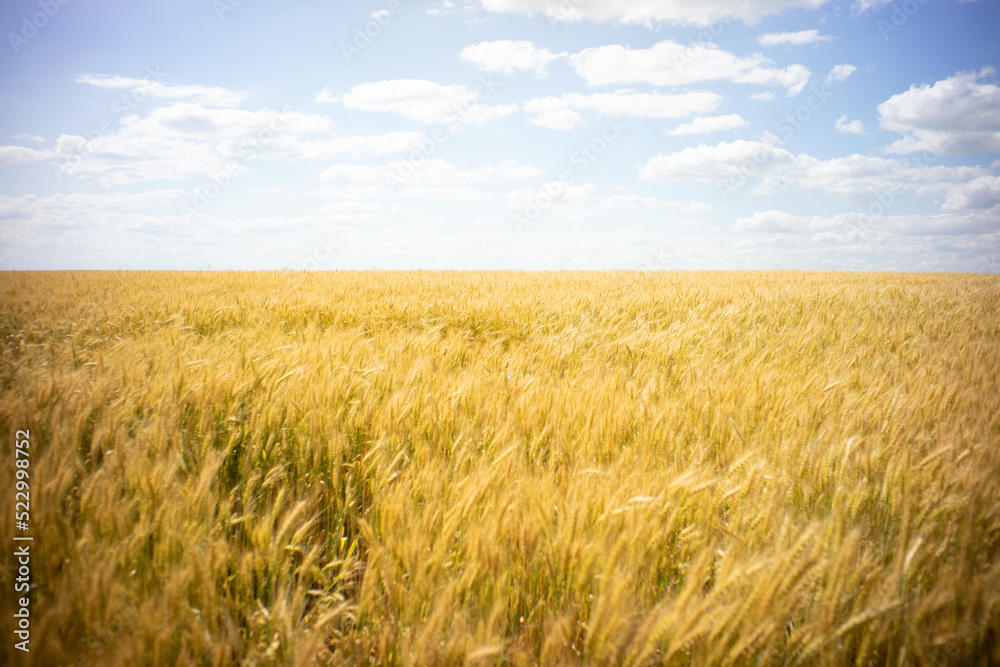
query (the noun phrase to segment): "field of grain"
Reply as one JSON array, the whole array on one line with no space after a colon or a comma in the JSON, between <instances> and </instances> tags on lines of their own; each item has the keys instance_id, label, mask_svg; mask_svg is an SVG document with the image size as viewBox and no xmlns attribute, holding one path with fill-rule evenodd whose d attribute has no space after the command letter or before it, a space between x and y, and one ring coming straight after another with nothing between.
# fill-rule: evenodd
<instances>
[{"instance_id":1,"label":"field of grain","mask_svg":"<svg viewBox=\"0 0 1000 667\"><path fill-rule=\"evenodd\" d=\"M1000 280L997 276L778 272L618 273L69 273L0 273L0 494L9 508L0 518L3 549L0 663L37 665L270 664L986 665L1000 663ZM13 650L14 432L31 429L31 654Z\"/></svg>"}]
</instances>

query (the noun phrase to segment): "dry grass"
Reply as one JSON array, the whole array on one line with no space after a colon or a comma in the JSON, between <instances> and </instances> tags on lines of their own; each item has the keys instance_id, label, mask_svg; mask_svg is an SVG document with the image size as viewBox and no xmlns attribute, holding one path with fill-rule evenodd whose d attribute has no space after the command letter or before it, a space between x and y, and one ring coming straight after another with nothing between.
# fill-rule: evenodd
<instances>
[{"instance_id":1,"label":"dry grass","mask_svg":"<svg viewBox=\"0 0 1000 667\"><path fill-rule=\"evenodd\" d=\"M13 433L32 430L33 664L502 664L997 664L1000 660L1000 284L996 276L796 273L370 273L8 273L0 275L1 496L13 506ZM1 663L12 664L12 558L4 558ZM11 546L14 508L0 516L0 540Z\"/></svg>"}]
</instances>

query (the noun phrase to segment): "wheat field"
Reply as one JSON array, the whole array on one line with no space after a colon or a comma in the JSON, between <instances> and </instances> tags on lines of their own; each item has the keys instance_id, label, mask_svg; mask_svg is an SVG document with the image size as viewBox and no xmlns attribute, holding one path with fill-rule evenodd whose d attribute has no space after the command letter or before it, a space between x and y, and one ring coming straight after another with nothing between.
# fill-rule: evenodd
<instances>
[{"instance_id":1,"label":"wheat field","mask_svg":"<svg viewBox=\"0 0 1000 667\"><path fill-rule=\"evenodd\" d=\"M1000 661L1000 278L988 275L870 274L791 272L591 273L441 272L227 273L56 272L0 274L0 415L4 544L14 544L14 432L31 429L31 654L13 650L13 558L4 558L1 663L45 665L583 664L590 665L990 665Z\"/></svg>"}]
</instances>

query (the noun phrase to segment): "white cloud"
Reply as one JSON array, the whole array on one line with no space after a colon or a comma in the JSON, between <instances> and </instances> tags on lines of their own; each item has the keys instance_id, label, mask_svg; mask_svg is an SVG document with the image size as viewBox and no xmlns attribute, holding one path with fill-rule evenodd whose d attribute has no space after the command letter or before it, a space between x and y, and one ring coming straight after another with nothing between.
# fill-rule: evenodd
<instances>
[{"instance_id":1,"label":"white cloud","mask_svg":"<svg viewBox=\"0 0 1000 667\"><path fill-rule=\"evenodd\" d=\"M861 212L851 211L828 216L794 214L779 210L756 211L752 216L738 218L732 229L769 234L806 234L815 242L840 245L859 243L869 245L875 242L898 245L907 236L943 236L990 233L995 231L995 219L983 212L944 213L930 214L868 215Z\"/></svg>"},{"instance_id":2,"label":"white cloud","mask_svg":"<svg viewBox=\"0 0 1000 667\"><path fill-rule=\"evenodd\" d=\"M313 101L317 103L334 103L339 102L340 98L331 91L328 86L324 86L323 90L315 96Z\"/></svg>"},{"instance_id":3,"label":"white cloud","mask_svg":"<svg viewBox=\"0 0 1000 667\"><path fill-rule=\"evenodd\" d=\"M796 215L778 210L757 211L750 217L742 217L737 219L733 226L735 230L780 233L798 231L807 231L814 228L822 222L822 216L808 216Z\"/></svg>"},{"instance_id":4,"label":"white cloud","mask_svg":"<svg viewBox=\"0 0 1000 667\"><path fill-rule=\"evenodd\" d=\"M583 118L579 112L585 110L593 111L602 116L629 116L661 119L682 117L713 111L721 100L721 95L706 91L694 91L674 94L654 93L640 93L626 88L612 93L584 94L569 94L558 97L535 98L524 103L524 111L536 114L531 123L553 129L568 130L582 122Z\"/></svg>"},{"instance_id":5,"label":"white cloud","mask_svg":"<svg viewBox=\"0 0 1000 667\"><path fill-rule=\"evenodd\" d=\"M12 218L36 221L43 224L56 222L56 218L62 224L66 224L75 216L89 218L112 212L137 212L144 211L156 206L173 203L184 193L179 189L157 189L134 193L125 192L105 193L60 193L41 197L36 195L11 196L0 194L0 218ZM82 219L78 224L85 224Z\"/></svg>"},{"instance_id":6,"label":"white cloud","mask_svg":"<svg viewBox=\"0 0 1000 667\"><path fill-rule=\"evenodd\" d=\"M821 35L817 29L811 29L793 32L769 33L761 35L757 38L758 42L764 46L787 45L802 45L830 41L834 37L827 35Z\"/></svg>"},{"instance_id":7,"label":"white cloud","mask_svg":"<svg viewBox=\"0 0 1000 667\"><path fill-rule=\"evenodd\" d=\"M1000 176L983 176L967 182L958 184L949 190L946 201L941 210L954 211L972 209L990 209L1000 205Z\"/></svg>"},{"instance_id":8,"label":"white cloud","mask_svg":"<svg viewBox=\"0 0 1000 667\"><path fill-rule=\"evenodd\" d=\"M847 116L845 113L835 121L835 128L842 133L849 133L859 135L867 134L862 122L859 120L847 121Z\"/></svg>"},{"instance_id":9,"label":"white cloud","mask_svg":"<svg viewBox=\"0 0 1000 667\"><path fill-rule=\"evenodd\" d=\"M514 180L540 177L543 173L537 168L519 164L512 160L506 161L495 166L461 169L442 159L435 158L415 162L395 161L379 166L348 164L333 164L320 175L323 180L347 181L365 185L382 184L392 181L401 181L407 185L440 187L447 186L476 184L499 179Z\"/></svg>"},{"instance_id":10,"label":"white cloud","mask_svg":"<svg viewBox=\"0 0 1000 667\"><path fill-rule=\"evenodd\" d=\"M273 141L273 137L285 133L292 135L331 132L332 125L328 118L319 115L277 110L215 109L188 102L181 102L168 106L155 108L146 116L131 115L122 119L120 134L125 137L151 137L209 141L218 142L225 153L236 153L236 142L256 139L258 143Z\"/></svg>"},{"instance_id":11,"label":"white cloud","mask_svg":"<svg viewBox=\"0 0 1000 667\"><path fill-rule=\"evenodd\" d=\"M1000 152L1000 86L980 81L995 75L995 69L988 67L977 72L962 72L931 85L911 86L909 90L895 95L878 106L880 127L900 133L905 137L887 147L888 152L907 153L922 151L952 154L978 154Z\"/></svg>"},{"instance_id":12,"label":"white cloud","mask_svg":"<svg viewBox=\"0 0 1000 667\"><path fill-rule=\"evenodd\" d=\"M490 42L483 42L464 48L460 54L460 59L474 64L483 71L512 73L516 70L533 70L537 76L543 77L547 75L548 66L552 61L565 57L566 52L556 54L546 49L537 49L531 41L498 40Z\"/></svg>"},{"instance_id":13,"label":"white cloud","mask_svg":"<svg viewBox=\"0 0 1000 667\"><path fill-rule=\"evenodd\" d=\"M399 196L430 201L480 201L487 200L493 197L491 193L469 188L457 186L408 186L399 190Z\"/></svg>"},{"instance_id":14,"label":"white cloud","mask_svg":"<svg viewBox=\"0 0 1000 667\"><path fill-rule=\"evenodd\" d=\"M777 147L773 135L767 135L763 141L738 140L733 142L722 142L714 146L702 144L696 147L689 147L671 154L660 154L650 159L640 171L640 176L643 180L668 182L689 179L708 181L716 181L740 175L745 169L744 164L749 162L755 165L754 173L762 173L793 162L794 156L784 149Z\"/></svg>"},{"instance_id":15,"label":"white cloud","mask_svg":"<svg viewBox=\"0 0 1000 667\"><path fill-rule=\"evenodd\" d=\"M90 140L80 136L62 135L56 142L57 165L61 174L77 178L96 181L106 187L117 186L157 180L181 180L193 175L211 176L223 173L245 173L245 168L240 167L218 152L212 144L204 141L186 141L178 138L128 134L117 132Z\"/></svg>"},{"instance_id":16,"label":"white cloud","mask_svg":"<svg viewBox=\"0 0 1000 667\"><path fill-rule=\"evenodd\" d=\"M650 25L654 23L663 23L706 26L714 22L734 18L748 24L756 24L762 17L778 14L789 9L819 9L828 0L755 0L751 2L744 0L702 0L698 2L687 0L643 0L628 2L609 0L568 1L564 0L481 0L487 10L498 12L515 12L530 15L541 14L553 20L571 22L585 20L595 22L611 22Z\"/></svg>"},{"instance_id":17,"label":"white cloud","mask_svg":"<svg viewBox=\"0 0 1000 667\"><path fill-rule=\"evenodd\" d=\"M992 174L987 168L961 166L951 167L931 165L915 161L868 156L855 154L824 160L804 154L795 155L778 146L775 136L767 134L759 141L741 140L686 148L675 153L655 156L639 171L643 180L668 182L692 180L738 183L738 188L751 181L754 185L749 194L765 194L790 188L821 190L837 200L852 204L864 204L891 192L893 202L906 191L920 195L938 195L950 192L958 184Z\"/></svg>"},{"instance_id":18,"label":"white cloud","mask_svg":"<svg viewBox=\"0 0 1000 667\"><path fill-rule=\"evenodd\" d=\"M423 133L397 131L374 135L336 136L300 140L290 136L285 152L277 152L281 144L275 145L272 155L289 159L327 159L342 155L350 155L354 157L398 154L415 149L422 145L426 137Z\"/></svg>"},{"instance_id":19,"label":"white cloud","mask_svg":"<svg viewBox=\"0 0 1000 667\"><path fill-rule=\"evenodd\" d=\"M250 97L249 93L241 91L234 92L222 87L209 87L197 85L166 85L154 79L139 79L119 76L109 77L105 76L83 75L78 78L77 82L105 88L132 89L132 100L139 101L146 96L158 99L187 99L200 105L226 107L236 106Z\"/></svg>"},{"instance_id":20,"label":"white cloud","mask_svg":"<svg viewBox=\"0 0 1000 667\"><path fill-rule=\"evenodd\" d=\"M367 213L379 212L385 210L385 205L378 202L371 202L342 200L324 206L321 210L325 213L336 214L344 214Z\"/></svg>"},{"instance_id":21,"label":"white cloud","mask_svg":"<svg viewBox=\"0 0 1000 667\"><path fill-rule=\"evenodd\" d=\"M476 4L477 0L461 0L461 6L453 0L441 0L425 11L429 16L440 16L461 13L467 16L474 15L478 8ZM481 23L481 20L468 18L465 22L469 23Z\"/></svg>"},{"instance_id":22,"label":"white cloud","mask_svg":"<svg viewBox=\"0 0 1000 667\"><path fill-rule=\"evenodd\" d=\"M783 170L764 176L760 192L768 192L779 188L778 181L783 181L804 189L820 189L838 200L853 204L865 204L892 191L895 200L905 192L920 194L933 194L946 192L956 184L988 174L984 168L963 166L951 167L927 165L918 161L902 160L854 154L827 160L822 160L801 153Z\"/></svg>"},{"instance_id":23,"label":"white cloud","mask_svg":"<svg viewBox=\"0 0 1000 667\"><path fill-rule=\"evenodd\" d=\"M663 208L674 202L671 202L651 197L643 197L637 194L616 194L605 198L599 202L598 207L601 211L611 212L630 211L646 209Z\"/></svg>"},{"instance_id":24,"label":"white cloud","mask_svg":"<svg viewBox=\"0 0 1000 667\"><path fill-rule=\"evenodd\" d=\"M856 12L862 13L882 6L890 3L894 0L855 0L852 9Z\"/></svg>"},{"instance_id":25,"label":"white cloud","mask_svg":"<svg viewBox=\"0 0 1000 667\"><path fill-rule=\"evenodd\" d=\"M479 125L505 116L518 110L518 104L488 105L481 102L490 91L485 85L478 92L460 85L445 85L425 80L403 79L360 84L355 86L343 96L335 97L326 89L317 96L316 101L325 102L340 100L349 109L394 113L419 123L456 125L465 123Z\"/></svg>"},{"instance_id":26,"label":"white cloud","mask_svg":"<svg viewBox=\"0 0 1000 667\"><path fill-rule=\"evenodd\" d=\"M851 74L857 70L856 66L848 64L838 64L832 68L825 79L826 83L838 83L847 79Z\"/></svg>"},{"instance_id":27,"label":"white cloud","mask_svg":"<svg viewBox=\"0 0 1000 667\"><path fill-rule=\"evenodd\" d=\"M54 152L50 150L42 150L19 146L5 145L7 146L0 146L0 165L24 163L47 159L53 156Z\"/></svg>"},{"instance_id":28,"label":"white cloud","mask_svg":"<svg viewBox=\"0 0 1000 667\"><path fill-rule=\"evenodd\" d=\"M692 122L679 125L672 130L665 130L666 134L673 136L696 134L707 134L734 129L747 125L749 123L738 114L730 114L728 115L714 116L695 118Z\"/></svg>"},{"instance_id":29,"label":"white cloud","mask_svg":"<svg viewBox=\"0 0 1000 667\"><path fill-rule=\"evenodd\" d=\"M659 199L654 197L644 197L633 193L631 194L617 194L608 196L599 202L597 206L600 211L612 213L616 212L668 208L678 209L687 214L707 213L715 210L712 206L703 202L695 201L689 201L683 202Z\"/></svg>"},{"instance_id":30,"label":"white cloud","mask_svg":"<svg viewBox=\"0 0 1000 667\"><path fill-rule=\"evenodd\" d=\"M325 116L285 110L208 109L190 103L181 103L155 109L146 117L131 116L123 119L120 134L125 138L140 137L171 138L188 141L194 140L210 144L222 156L235 159L246 158L324 159L340 155L385 155L412 149L425 137L421 132L390 132L378 135L360 136L339 136L334 132L331 121Z\"/></svg>"},{"instance_id":31,"label":"white cloud","mask_svg":"<svg viewBox=\"0 0 1000 667\"><path fill-rule=\"evenodd\" d=\"M41 135L16 134L18 135L12 135L11 139L29 141L37 143L42 143L46 140Z\"/></svg>"},{"instance_id":32,"label":"white cloud","mask_svg":"<svg viewBox=\"0 0 1000 667\"><path fill-rule=\"evenodd\" d=\"M695 43L686 45L670 40L658 42L648 49L634 49L619 44L588 48L569 57L569 61L575 70L591 86L619 83L642 83L660 86L674 86L716 80L763 85L774 85L786 87L788 96L798 95L809 81L810 75L809 69L799 63L782 68L771 67L772 62L760 53L741 58L710 43Z\"/></svg>"},{"instance_id":33,"label":"white cloud","mask_svg":"<svg viewBox=\"0 0 1000 667\"><path fill-rule=\"evenodd\" d=\"M61 135L50 149L34 149L17 146L0 146L0 163L52 160L62 175L96 181L107 187L164 179L179 180L193 175L214 176L224 171L232 175L247 172L237 163L257 159L326 159L347 154L354 156L396 154L416 147L426 136L418 132L397 132L368 136L337 136L329 119L323 116L290 111L207 108L191 102L179 102L166 107L157 107L146 116L131 115L124 117L113 131L90 139L74 135Z\"/></svg>"},{"instance_id":34,"label":"white cloud","mask_svg":"<svg viewBox=\"0 0 1000 667\"><path fill-rule=\"evenodd\" d=\"M437 15L441 15L449 13L455 8L456 4L453 0L442 0L429 9L428 7L427 13L432 16Z\"/></svg>"},{"instance_id":35,"label":"white cloud","mask_svg":"<svg viewBox=\"0 0 1000 667\"><path fill-rule=\"evenodd\" d=\"M596 213L597 195L597 186L593 184L568 185L558 181L550 181L535 189L518 189L510 191L504 195L505 209L509 214L525 216L532 221L543 218L558 219L565 221L580 221L592 216Z\"/></svg>"},{"instance_id":36,"label":"white cloud","mask_svg":"<svg viewBox=\"0 0 1000 667\"><path fill-rule=\"evenodd\" d=\"M575 110L558 101L558 98L539 98L526 104L526 111L534 111L537 115L530 122L545 128L560 130L569 130L583 122L583 116Z\"/></svg>"},{"instance_id":37,"label":"white cloud","mask_svg":"<svg viewBox=\"0 0 1000 667\"><path fill-rule=\"evenodd\" d=\"M758 101L768 101L773 100L774 96L773 91L762 91L760 92L751 94L749 98Z\"/></svg>"}]
</instances>

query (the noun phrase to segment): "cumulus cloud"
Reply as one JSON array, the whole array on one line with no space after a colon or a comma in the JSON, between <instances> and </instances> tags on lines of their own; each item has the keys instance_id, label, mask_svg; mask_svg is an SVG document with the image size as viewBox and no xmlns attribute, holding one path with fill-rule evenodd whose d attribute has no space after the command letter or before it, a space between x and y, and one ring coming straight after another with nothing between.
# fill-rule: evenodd
<instances>
[{"instance_id":1,"label":"cumulus cloud","mask_svg":"<svg viewBox=\"0 0 1000 667\"><path fill-rule=\"evenodd\" d=\"M688 123L682 124L671 130L665 130L666 134L674 136L697 134L708 134L735 129L746 125L749 123L738 114L731 114L727 115L699 117Z\"/></svg>"},{"instance_id":2,"label":"cumulus cloud","mask_svg":"<svg viewBox=\"0 0 1000 667\"><path fill-rule=\"evenodd\" d=\"M848 64L838 64L831 69L826 78L826 83L838 83L847 79L851 74L857 70L856 66Z\"/></svg>"},{"instance_id":3,"label":"cumulus cloud","mask_svg":"<svg viewBox=\"0 0 1000 667\"><path fill-rule=\"evenodd\" d=\"M0 194L0 219L48 220L54 223L54 217L65 222L75 215L81 215L88 218L112 211L121 213L142 211L176 201L183 191L179 189L157 189L140 192L92 193L60 193L44 196L31 195L11 196Z\"/></svg>"},{"instance_id":4,"label":"cumulus cloud","mask_svg":"<svg viewBox=\"0 0 1000 667\"><path fill-rule=\"evenodd\" d=\"M661 154L652 158L639 171L643 180L667 182L697 180L720 183L738 181L740 186L745 182L753 182L752 194L764 194L789 188L821 190L837 200L852 204L863 204L889 192L895 199L904 192L935 195L948 194L958 185L993 173L986 168L965 166L948 167L912 161L855 154L824 160L805 154L795 155L777 145L777 139L767 133L760 141L741 140L710 145L702 144L669 154ZM955 192L956 206L961 195Z\"/></svg>"},{"instance_id":5,"label":"cumulus cloud","mask_svg":"<svg viewBox=\"0 0 1000 667\"><path fill-rule=\"evenodd\" d=\"M461 169L442 159L435 158L414 162L396 161L380 166L349 164L335 164L328 167L321 175L321 179L345 181L361 184L371 184L386 183L390 178L402 179L401 174L406 174L405 183L416 186L436 186L476 184L499 179L514 180L539 177L543 174L538 168L519 164L512 160L503 162L495 166Z\"/></svg>"},{"instance_id":6,"label":"cumulus cloud","mask_svg":"<svg viewBox=\"0 0 1000 667\"><path fill-rule=\"evenodd\" d=\"M118 132L89 140L80 136L64 135L57 140L55 150L59 172L64 175L85 180L92 180L109 187L159 180L181 180L196 175L208 177L221 173L245 173L246 169L231 163L230 159L218 152L212 144L200 141L190 141L169 137L129 135Z\"/></svg>"},{"instance_id":7,"label":"cumulus cloud","mask_svg":"<svg viewBox=\"0 0 1000 667\"><path fill-rule=\"evenodd\" d=\"M742 174L747 163L755 164L754 173L765 172L793 162L795 158L790 152L777 146L773 135L768 135L761 141L738 140L731 142L722 142L714 146L702 144L696 147L690 146L678 152L658 155L650 159L640 171L640 176L643 180L669 182L688 179L707 181L718 181Z\"/></svg>"},{"instance_id":8,"label":"cumulus cloud","mask_svg":"<svg viewBox=\"0 0 1000 667\"><path fill-rule=\"evenodd\" d=\"M7 146L0 146L0 165L24 163L43 160L53 156L54 152L50 150L36 149L20 146L5 145Z\"/></svg>"},{"instance_id":9,"label":"cumulus cloud","mask_svg":"<svg viewBox=\"0 0 1000 667\"><path fill-rule=\"evenodd\" d=\"M593 86L620 83L641 83L659 86L676 86L716 80L771 86L786 87L788 96L798 95L809 81L811 71L803 65L795 64L782 68L772 67L773 63L761 54L739 57L710 43L697 43L686 45L670 40L658 42L648 49L634 49L619 44L588 48L569 57L569 62L586 83Z\"/></svg>"},{"instance_id":10,"label":"cumulus cloud","mask_svg":"<svg viewBox=\"0 0 1000 667\"><path fill-rule=\"evenodd\" d=\"M554 53L546 49L539 49L530 41L497 40L468 46L460 53L460 59L474 64L483 71L512 73L516 70L533 70L537 76L543 77L547 75L549 65L552 61L565 57L567 52Z\"/></svg>"},{"instance_id":11,"label":"cumulus cloud","mask_svg":"<svg viewBox=\"0 0 1000 667\"><path fill-rule=\"evenodd\" d=\"M509 214L525 216L531 221L544 218L552 218L567 221L580 221L592 216L596 213L597 193L597 186L593 184L568 185L559 181L549 181L538 188L518 189L510 191L504 195L505 209Z\"/></svg>"},{"instance_id":12,"label":"cumulus cloud","mask_svg":"<svg viewBox=\"0 0 1000 667\"><path fill-rule=\"evenodd\" d=\"M342 96L334 96L326 89L317 96L316 101L323 102L341 101L347 108L360 110L393 113L418 123L455 125L460 124L482 125L490 121L504 117L518 110L518 104L489 105L482 102L490 91L485 83L476 91L461 85L445 85L430 81L414 79L401 79L359 84Z\"/></svg>"},{"instance_id":13,"label":"cumulus cloud","mask_svg":"<svg viewBox=\"0 0 1000 667\"><path fill-rule=\"evenodd\" d=\"M849 133L859 135L863 135L867 133L861 121L859 120L847 121L847 116L845 113L835 121L835 128L842 133Z\"/></svg>"},{"instance_id":14,"label":"cumulus cloud","mask_svg":"<svg viewBox=\"0 0 1000 667\"><path fill-rule=\"evenodd\" d=\"M738 218L732 227L736 230L781 233L801 231L807 231L821 224L822 216L809 216L797 215L778 210L756 211L752 216Z\"/></svg>"},{"instance_id":15,"label":"cumulus cloud","mask_svg":"<svg viewBox=\"0 0 1000 667\"><path fill-rule=\"evenodd\" d=\"M890 3L894 0L855 0L852 8L855 12L862 13L882 6Z\"/></svg>"},{"instance_id":16,"label":"cumulus cloud","mask_svg":"<svg viewBox=\"0 0 1000 667\"><path fill-rule=\"evenodd\" d=\"M976 72L962 72L930 85L911 86L909 90L893 96L878 106L879 123L882 128L903 134L903 138L886 147L888 151L894 153L909 153L924 151L952 154L979 154L1000 152L1000 86L985 81L995 76L995 71L991 66Z\"/></svg>"},{"instance_id":17,"label":"cumulus cloud","mask_svg":"<svg viewBox=\"0 0 1000 667\"><path fill-rule=\"evenodd\" d=\"M325 196L358 200L383 201L391 198L400 197L432 201L483 201L493 197L493 193L468 186L503 180L519 180L543 176L541 170L509 160L496 165L466 169L460 168L442 159L435 158L413 162L395 161L383 165L333 164L321 173L322 180L351 183L346 187L326 188L321 192Z\"/></svg>"},{"instance_id":18,"label":"cumulus cloud","mask_svg":"<svg viewBox=\"0 0 1000 667\"><path fill-rule=\"evenodd\" d=\"M830 216L795 214L780 210L757 211L751 216L738 218L732 229L743 231L782 235L805 234L815 242L843 244L863 243L867 245L876 239L889 243L898 243L908 236L943 236L988 234L995 231L995 221L991 222L991 216L982 212L940 213L927 215L909 214L886 214L870 215L857 211L844 212Z\"/></svg>"},{"instance_id":19,"label":"cumulus cloud","mask_svg":"<svg viewBox=\"0 0 1000 667\"><path fill-rule=\"evenodd\" d=\"M1000 205L1000 176L983 176L964 183L957 184L948 191L947 199L941 210L946 211L956 211L970 209L990 209ZM1000 220L997 225L1000 227Z\"/></svg>"},{"instance_id":20,"label":"cumulus cloud","mask_svg":"<svg viewBox=\"0 0 1000 667\"><path fill-rule=\"evenodd\" d=\"M662 119L683 117L713 111L721 100L721 95L706 91L695 91L675 94L653 93L642 93L623 88L612 93L586 94L569 94L558 97L535 98L524 103L524 110L536 115L530 122L547 128L565 130L571 129L583 121L582 111L591 111L603 116L629 116Z\"/></svg>"},{"instance_id":21,"label":"cumulus cloud","mask_svg":"<svg viewBox=\"0 0 1000 667\"><path fill-rule=\"evenodd\" d=\"M133 100L138 101L145 97L160 99L185 99L201 105L227 107L237 106L249 97L249 92L233 91L220 87L209 87L197 85L166 85L154 79L141 79L118 76L110 77L106 76L84 75L78 78L77 82L104 88L123 89L131 89Z\"/></svg>"},{"instance_id":22,"label":"cumulus cloud","mask_svg":"<svg viewBox=\"0 0 1000 667\"><path fill-rule=\"evenodd\" d=\"M247 172L238 163L256 159L326 159L347 154L354 156L396 154L416 147L426 136L418 132L395 132L366 136L341 136L333 132L331 121L323 116L290 111L210 108L191 102L178 102L167 106L154 108L148 115L129 114L107 133L95 135L91 138L75 135L61 135L51 148L37 149L15 146L0 146L0 162L52 161L61 175L95 181L108 187L158 180L178 180L197 175L210 177L224 171L231 176Z\"/></svg>"},{"instance_id":23,"label":"cumulus cloud","mask_svg":"<svg viewBox=\"0 0 1000 667\"><path fill-rule=\"evenodd\" d=\"M585 2L567 2L563 0L482 0L483 7L493 12L513 12L530 15L541 14L555 21L572 22L581 21L606 22L650 25L656 23L705 26L720 20L736 19L748 24L756 24L762 17L779 14L790 9L819 9L829 0L755 0L751 3L744 0L702 0L696 3L685 0L644 0L637 2L621 2L617 0L589 0Z\"/></svg>"},{"instance_id":24,"label":"cumulus cloud","mask_svg":"<svg viewBox=\"0 0 1000 667\"><path fill-rule=\"evenodd\" d=\"M946 192L955 184L967 181L989 173L984 168L963 166L951 167L930 165L919 161L903 160L856 154L824 160L800 153L783 171L764 175L761 191L770 191L778 188L776 181L793 182L798 188L819 189L841 201L853 204L863 204L889 192L897 194L908 192L919 194L934 194Z\"/></svg>"},{"instance_id":25,"label":"cumulus cloud","mask_svg":"<svg viewBox=\"0 0 1000 667\"><path fill-rule=\"evenodd\" d=\"M712 206L703 202L695 201L682 201L665 200L653 197L644 197L635 193L630 194L619 194L611 195L603 199L598 203L597 208L604 212L618 212L667 208L680 210L687 214L707 213L715 210Z\"/></svg>"},{"instance_id":26,"label":"cumulus cloud","mask_svg":"<svg viewBox=\"0 0 1000 667\"><path fill-rule=\"evenodd\" d=\"M453 0L440 0L427 9L426 13L431 16L440 16L456 14L463 14L467 16L473 15L477 10L477 0L461 0L461 4ZM479 23L478 19L468 18L465 21Z\"/></svg>"},{"instance_id":27,"label":"cumulus cloud","mask_svg":"<svg viewBox=\"0 0 1000 667\"><path fill-rule=\"evenodd\" d=\"M399 192L399 196L430 201L483 201L493 198L492 193L466 187L445 185L439 186L424 186L414 185L402 188Z\"/></svg>"},{"instance_id":28,"label":"cumulus cloud","mask_svg":"<svg viewBox=\"0 0 1000 667\"><path fill-rule=\"evenodd\" d=\"M827 35L821 35L817 29L810 29L801 31L791 32L769 33L761 35L757 38L758 42L764 46L789 45L802 45L830 41L834 37Z\"/></svg>"}]
</instances>

